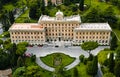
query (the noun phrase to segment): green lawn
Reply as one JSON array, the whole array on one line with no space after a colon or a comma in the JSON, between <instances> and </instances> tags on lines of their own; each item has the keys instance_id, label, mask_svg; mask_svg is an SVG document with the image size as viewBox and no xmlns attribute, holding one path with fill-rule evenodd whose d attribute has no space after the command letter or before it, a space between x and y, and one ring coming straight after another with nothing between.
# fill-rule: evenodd
<instances>
[{"instance_id":1,"label":"green lawn","mask_svg":"<svg viewBox=\"0 0 120 77\"><path fill-rule=\"evenodd\" d=\"M24 20L29 20L31 24L32 23L37 23L38 20L36 20L30 19L28 15L29 15L29 9L27 10L22 14L14 21L17 23L24 23L26 21Z\"/></svg>"},{"instance_id":2,"label":"green lawn","mask_svg":"<svg viewBox=\"0 0 120 77\"><path fill-rule=\"evenodd\" d=\"M103 64L106 59L107 59L107 55L112 52L114 51L108 50L103 50L99 52L98 55L98 62L101 64Z\"/></svg>"},{"instance_id":3,"label":"green lawn","mask_svg":"<svg viewBox=\"0 0 120 77\"><path fill-rule=\"evenodd\" d=\"M73 58L67 55L61 53L57 53L58 54L60 55L62 61L61 61L60 65L62 65L64 67L68 65L74 61L76 59L74 58ZM55 54L51 54L44 57L40 57L40 58L43 62L49 66L53 67L57 67L54 65L54 58L56 53L54 53Z\"/></svg>"},{"instance_id":4,"label":"green lawn","mask_svg":"<svg viewBox=\"0 0 120 77\"><path fill-rule=\"evenodd\" d=\"M79 77L93 77L89 75L88 75L86 71L87 68L85 67L87 66L82 63L80 63L80 66L77 66L78 71L79 75Z\"/></svg>"},{"instance_id":5,"label":"green lawn","mask_svg":"<svg viewBox=\"0 0 120 77\"><path fill-rule=\"evenodd\" d=\"M108 7L110 6L114 9L114 13L117 15L120 15L120 9L119 11L118 7L114 6L109 3L101 2L98 1L100 0L85 0L85 4L90 5L92 7L90 8L95 7L99 7L101 11L102 10L103 11L104 10ZM91 2L90 3L90 1L91 1ZM87 12L87 11L86 10L86 12Z\"/></svg>"}]
</instances>

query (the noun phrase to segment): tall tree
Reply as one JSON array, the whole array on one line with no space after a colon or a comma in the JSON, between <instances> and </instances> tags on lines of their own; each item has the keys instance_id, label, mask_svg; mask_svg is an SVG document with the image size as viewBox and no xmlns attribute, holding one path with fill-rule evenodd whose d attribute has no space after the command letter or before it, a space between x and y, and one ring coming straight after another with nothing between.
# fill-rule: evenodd
<instances>
[{"instance_id":1,"label":"tall tree","mask_svg":"<svg viewBox=\"0 0 120 77\"><path fill-rule=\"evenodd\" d=\"M41 11L43 15L45 12L45 4L44 0L42 0Z\"/></svg>"},{"instance_id":2,"label":"tall tree","mask_svg":"<svg viewBox=\"0 0 120 77\"><path fill-rule=\"evenodd\" d=\"M9 31L8 30L10 26L11 25L9 20L8 13L5 13L1 15L0 19L3 26L3 30L5 31Z\"/></svg>"},{"instance_id":3,"label":"tall tree","mask_svg":"<svg viewBox=\"0 0 120 77\"><path fill-rule=\"evenodd\" d=\"M92 49L93 50L98 47L98 43L97 42L89 41L88 42L84 42L81 46L83 50L88 51L89 55Z\"/></svg>"},{"instance_id":4,"label":"tall tree","mask_svg":"<svg viewBox=\"0 0 120 77\"><path fill-rule=\"evenodd\" d=\"M116 51L116 55L115 60L118 61L120 60L120 46L118 47L117 47Z\"/></svg>"},{"instance_id":5,"label":"tall tree","mask_svg":"<svg viewBox=\"0 0 120 77\"><path fill-rule=\"evenodd\" d=\"M30 18L35 19L37 18L36 14L37 12L37 8L36 10L37 6L35 3L34 6L33 4L30 8L29 15Z\"/></svg>"},{"instance_id":6,"label":"tall tree","mask_svg":"<svg viewBox=\"0 0 120 77\"><path fill-rule=\"evenodd\" d=\"M3 40L0 39L0 47L3 43Z\"/></svg>"},{"instance_id":7,"label":"tall tree","mask_svg":"<svg viewBox=\"0 0 120 77\"><path fill-rule=\"evenodd\" d=\"M77 68L74 68L73 73L74 71L73 76L74 77L79 77Z\"/></svg>"},{"instance_id":8,"label":"tall tree","mask_svg":"<svg viewBox=\"0 0 120 77\"><path fill-rule=\"evenodd\" d=\"M117 61L115 64L114 73L116 77L120 77L120 61Z\"/></svg>"},{"instance_id":9,"label":"tall tree","mask_svg":"<svg viewBox=\"0 0 120 77\"><path fill-rule=\"evenodd\" d=\"M112 34L112 39L110 43L110 48L111 50L115 50L116 49L118 45L117 44L117 39L115 35L116 34Z\"/></svg>"},{"instance_id":10,"label":"tall tree","mask_svg":"<svg viewBox=\"0 0 120 77\"><path fill-rule=\"evenodd\" d=\"M13 24L15 20L14 15L12 11L7 12L9 13L9 16L10 24Z\"/></svg>"},{"instance_id":11,"label":"tall tree","mask_svg":"<svg viewBox=\"0 0 120 77\"><path fill-rule=\"evenodd\" d=\"M108 67L110 72L113 73L114 73L114 64L115 66L114 57L114 53L110 53L110 56L108 60Z\"/></svg>"},{"instance_id":12,"label":"tall tree","mask_svg":"<svg viewBox=\"0 0 120 77\"><path fill-rule=\"evenodd\" d=\"M87 73L90 75L95 76L97 74L98 70L98 59L96 55L93 59L93 61L88 62L87 65Z\"/></svg>"},{"instance_id":13,"label":"tall tree","mask_svg":"<svg viewBox=\"0 0 120 77\"><path fill-rule=\"evenodd\" d=\"M116 28L116 24L114 23L117 23L117 17L115 15L114 10L111 6L107 8L103 13L105 21L109 23L112 28Z\"/></svg>"},{"instance_id":14,"label":"tall tree","mask_svg":"<svg viewBox=\"0 0 120 77\"><path fill-rule=\"evenodd\" d=\"M82 12L84 9L84 0L80 0L79 4L79 8Z\"/></svg>"},{"instance_id":15,"label":"tall tree","mask_svg":"<svg viewBox=\"0 0 120 77\"><path fill-rule=\"evenodd\" d=\"M89 12L83 17L83 22L102 22L103 20L102 18L101 20L100 14L101 14L99 10L99 8L91 8Z\"/></svg>"}]
</instances>

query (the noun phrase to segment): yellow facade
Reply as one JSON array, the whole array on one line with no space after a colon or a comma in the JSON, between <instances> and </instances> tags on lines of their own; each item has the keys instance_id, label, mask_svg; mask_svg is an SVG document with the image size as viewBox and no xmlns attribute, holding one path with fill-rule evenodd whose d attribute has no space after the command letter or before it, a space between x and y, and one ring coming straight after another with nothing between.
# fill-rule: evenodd
<instances>
[{"instance_id":1,"label":"yellow facade","mask_svg":"<svg viewBox=\"0 0 120 77\"><path fill-rule=\"evenodd\" d=\"M89 41L93 41L97 42L101 45L109 45L110 41L110 37L111 29L108 23L81 23L81 20L79 15L76 15L68 17L64 17L63 13L59 11L56 13L56 17L42 16L40 18L38 22L39 23L17 23L13 24L9 30L11 39L12 42L17 43L25 41L30 43L29 44L39 45L44 44L48 42L63 41L67 42L71 42L72 44L79 45L83 43L84 42Z\"/></svg>"}]
</instances>

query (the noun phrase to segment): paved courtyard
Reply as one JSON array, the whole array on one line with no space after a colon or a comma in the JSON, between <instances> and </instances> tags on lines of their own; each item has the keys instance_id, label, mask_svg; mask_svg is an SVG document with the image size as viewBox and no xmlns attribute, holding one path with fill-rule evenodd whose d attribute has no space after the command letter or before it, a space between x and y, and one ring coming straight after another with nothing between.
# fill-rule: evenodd
<instances>
[{"instance_id":1,"label":"paved courtyard","mask_svg":"<svg viewBox=\"0 0 120 77\"><path fill-rule=\"evenodd\" d=\"M84 55L86 57L90 56L89 55L86 51L82 50L80 46L72 47L57 47L59 48L53 47L46 47L48 46L40 47L35 46L33 47L29 47L27 48L27 52L25 53L31 53L35 55L36 55L37 59L36 60L37 64L43 68L49 71L54 71L55 69L49 66L48 66L41 61L39 57L43 57L50 54L55 53L63 53L72 57L75 57L76 58L74 62L64 68L66 68L68 70L74 67L78 64L79 64L80 60L79 62L79 57L80 55ZM109 48L109 46L99 46L99 47L92 51L90 52L94 55L96 55L100 52L99 51L104 49L105 48Z\"/></svg>"}]
</instances>

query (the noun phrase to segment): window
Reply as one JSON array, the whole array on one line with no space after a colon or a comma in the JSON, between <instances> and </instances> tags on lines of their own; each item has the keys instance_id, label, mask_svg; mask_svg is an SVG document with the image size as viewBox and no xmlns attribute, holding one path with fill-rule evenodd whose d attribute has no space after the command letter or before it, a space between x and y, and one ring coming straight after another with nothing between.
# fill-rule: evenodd
<instances>
[{"instance_id":1,"label":"window","mask_svg":"<svg viewBox=\"0 0 120 77\"><path fill-rule=\"evenodd\" d=\"M108 36L106 36L106 39L108 39Z\"/></svg>"},{"instance_id":2,"label":"window","mask_svg":"<svg viewBox=\"0 0 120 77\"><path fill-rule=\"evenodd\" d=\"M96 39L98 39L98 36L96 36Z\"/></svg>"},{"instance_id":3,"label":"window","mask_svg":"<svg viewBox=\"0 0 120 77\"><path fill-rule=\"evenodd\" d=\"M101 42L104 43L104 40Z\"/></svg>"},{"instance_id":4,"label":"window","mask_svg":"<svg viewBox=\"0 0 120 77\"><path fill-rule=\"evenodd\" d=\"M88 32L85 33L88 34Z\"/></svg>"},{"instance_id":5,"label":"window","mask_svg":"<svg viewBox=\"0 0 120 77\"><path fill-rule=\"evenodd\" d=\"M104 41L107 43L108 41L109 40Z\"/></svg>"},{"instance_id":6,"label":"window","mask_svg":"<svg viewBox=\"0 0 120 77\"><path fill-rule=\"evenodd\" d=\"M86 36L86 40L88 37L89 36Z\"/></svg>"}]
</instances>

